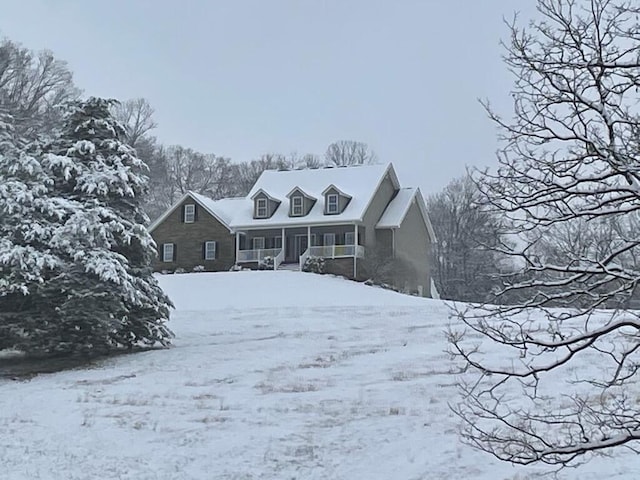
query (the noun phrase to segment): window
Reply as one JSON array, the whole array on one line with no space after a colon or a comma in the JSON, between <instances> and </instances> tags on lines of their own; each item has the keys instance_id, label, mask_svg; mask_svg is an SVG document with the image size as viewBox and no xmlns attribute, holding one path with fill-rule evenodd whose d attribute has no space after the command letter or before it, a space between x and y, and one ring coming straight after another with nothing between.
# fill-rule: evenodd
<instances>
[{"instance_id":1,"label":"window","mask_svg":"<svg viewBox=\"0 0 640 480\"><path fill-rule=\"evenodd\" d=\"M267 216L267 199L263 198L258 198L256 201L256 217L259 218L266 218Z\"/></svg>"},{"instance_id":2,"label":"window","mask_svg":"<svg viewBox=\"0 0 640 480\"><path fill-rule=\"evenodd\" d=\"M335 214L339 212L338 203L338 195L336 194L328 194L327 197L327 213L331 214Z\"/></svg>"},{"instance_id":3,"label":"window","mask_svg":"<svg viewBox=\"0 0 640 480\"><path fill-rule=\"evenodd\" d=\"M317 234L311 234L311 246L318 246Z\"/></svg>"},{"instance_id":4,"label":"window","mask_svg":"<svg viewBox=\"0 0 640 480\"><path fill-rule=\"evenodd\" d=\"M263 249L265 248L265 238L263 237L254 237L252 241L254 250Z\"/></svg>"},{"instance_id":5,"label":"window","mask_svg":"<svg viewBox=\"0 0 640 480\"><path fill-rule=\"evenodd\" d=\"M335 234L333 233L325 233L323 237L324 246L328 246L335 245Z\"/></svg>"},{"instance_id":6,"label":"window","mask_svg":"<svg viewBox=\"0 0 640 480\"><path fill-rule=\"evenodd\" d=\"M206 260L215 260L216 256L217 242L215 241L207 241L206 243L205 241L204 258Z\"/></svg>"},{"instance_id":7,"label":"window","mask_svg":"<svg viewBox=\"0 0 640 480\"><path fill-rule=\"evenodd\" d=\"M194 223L195 219L195 205L193 204L186 204L188 205L184 205L184 223Z\"/></svg>"},{"instance_id":8,"label":"window","mask_svg":"<svg viewBox=\"0 0 640 480\"><path fill-rule=\"evenodd\" d=\"M164 245L163 243L163 248L162 261L165 262L173 262L174 260L174 251L175 251L173 243L165 243Z\"/></svg>"},{"instance_id":9,"label":"window","mask_svg":"<svg viewBox=\"0 0 640 480\"><path fill-rule=\"evenodd\" d=\"M345 235L345 245L354 245L355 243L355 233L353 232L346 232Z\"/></svg>"},{"instance_id":10,"label":"window","mask_svg":"<svg viewBox=\"0 0 640 480\"><path fill-rule=\"evenodd\" d=\"M295 196L291 198L292 204L292 213L291 211L292 216L302 216L303 214L303 197L301 196Z\"/></svg>"},{"instance_id":11,"label":"window","mask_svg":"<svg viewBox=\"0 0 640 480\"><path fill-rule=\"evenodd\" d=\"M282 238L281 236L277 236L275 237L274 238L274 244L273 248L282 248Z\"/></svg>"}]
</instances>

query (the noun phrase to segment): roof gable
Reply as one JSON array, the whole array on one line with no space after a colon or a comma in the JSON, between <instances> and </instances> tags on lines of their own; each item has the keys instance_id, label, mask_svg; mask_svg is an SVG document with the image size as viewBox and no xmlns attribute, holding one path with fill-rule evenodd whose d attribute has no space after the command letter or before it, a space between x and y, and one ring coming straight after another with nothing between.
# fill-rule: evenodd
<instances>
[{"instance_id":1,"label":"roof gable","mask_svg":"<svg viewBox=\"0 0 640 480\"><path fill-rule=\"evenodd\" d=\"M400 228L412 204L416 202L432 242L436 242L435 233L428 215L425 202L419 188L402 188L397 194L387 207L375 227L380 229L391 228Z\"/></svg>"},{"instance_id":2,"label":"roof gable","mask_svg":"<svg viewBox=\"0 0 640 480\"><path fill-rule=\"evenodd\" d=\"M316 197L313 196L305 192L305 191L298 187L294 187L286 196L287 198L291 198L297 192L303 196L307 198L312 200L316 200Z\"/></svg>"},{"instance_id":3,"label":"roof gable","mask_svg":"<svg viewBox=\"0 0 640 480\"><path fill-rule=\"evenodd\" d=\"M348 194L343 191L335 185L334 184L330 184L322 193L322 195L326 195L333 190L334 191L340 195L347 198L353 198Z\"/></svg>"},{"instance_id":4,"label":"roof gable","mask_svg":"<svg viewBox=\"0 0 640 480\"><path fill-rule=\"evenodd\" d=\"M255 198L261 195L262 195L268 198L269 200L280 203L282 201L281 200L273 196L268 193L263 189L259 189L253 193L250 197L251 200L255 200Z\"/></svg>"},{"instance_id":5,"label":"roof gable","mask_svg":"<svg viewBox=\"0 0 640 480\"><path fill-rule=\"evenodd\" d=\"M147 231L151 232L166 220L187 198L191 198L196 203L203 208L218 221L231 231L231 213L228 208L224 208L223 204L224 204L237 199L234 198L215 201L204 196L191 191L188 191L181 197L168 209L159 217L150 224ZM215 204L219 202L219 206Z\"/></svg>"}]
</instances>

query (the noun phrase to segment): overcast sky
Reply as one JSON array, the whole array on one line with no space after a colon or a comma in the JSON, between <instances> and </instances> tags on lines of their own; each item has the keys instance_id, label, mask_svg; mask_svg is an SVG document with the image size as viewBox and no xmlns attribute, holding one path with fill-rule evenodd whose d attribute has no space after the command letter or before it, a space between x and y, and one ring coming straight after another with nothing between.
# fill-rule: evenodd
<instances>
[{"instance_id":1,"label":"overcast sky","mask_svg":"<svg viewBox=\"0 0 640 480\"><path fill-rule=\"evenodd\" d=\"M508 37L502 18L511 17L517 8L525 19L535 13L534 0L181 0L2 0L0 34L33 49L49 49L68 63L85 94L123 99L144 96L154 106L159 127L154 133L163 144L177 144L241 161L254 159L267 152L323 154L328 144L341 138L369 143L382 162L393 162L404 186L420 186L425 194L438 192L451 179L464 173L465 165L495 165L496 131L479 104L478 98L488 98L501 111L510 112L509 91L513 81L502 62L499 41Z\"/></svg>"}]
</instances>

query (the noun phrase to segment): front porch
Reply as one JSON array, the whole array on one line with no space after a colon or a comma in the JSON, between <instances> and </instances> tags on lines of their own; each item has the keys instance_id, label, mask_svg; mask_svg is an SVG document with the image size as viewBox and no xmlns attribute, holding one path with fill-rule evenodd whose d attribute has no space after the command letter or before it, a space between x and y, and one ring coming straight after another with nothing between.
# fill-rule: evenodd
<instances>
[{"instance_id":1,"label":"front porch","mask_svg":"<svg viewBox=\"0 0 640 480\"><path fill-rule=\"evenodd\" d=\"M269 259L273 259L273 268L277 269L281 264L300 264L300 269L308 257L321 257L329 259L350 258L363 258L365 253L363 228L355 225L333 225L335 226L298 227L275 229L250 230L236 233L236 263L241 264L251 264L270 263Z\"/></svg>"}]
</instances>

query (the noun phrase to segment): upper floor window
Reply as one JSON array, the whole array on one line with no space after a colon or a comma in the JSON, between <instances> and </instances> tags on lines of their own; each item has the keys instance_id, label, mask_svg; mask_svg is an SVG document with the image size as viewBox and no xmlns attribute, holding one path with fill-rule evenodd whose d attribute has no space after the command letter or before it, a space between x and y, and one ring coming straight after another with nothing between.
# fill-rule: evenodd
<instances>
[{"instance_id":1,"label":"upper floor window","mask_svg":"<svg viewBox=\"0 0 640 480\"><path fill-rule=\"evenodd\" d=\"M258 198L256 201L256 217L259 218L266 218L268 215L267 203L267 199L263 198Z\"/></svg>"},{"instance_id":2,"label":"upper floor window","mask_svg":"<svg viewBox=\"0 0 640 480\"><path fill-rule=\"evenodd\" d=\"M294 196L291 198L292 204L292 210L291 212L292 216L302 216L303 214L303 197L301 196Z\"/></svg>"},{"instance_id":3,"label":"upper floor window","mask_svg":"<svg viewBox=\"0 0 640 480\"><path fill-rule=\"evenodd\" d=\"M184 205L184 223L193 223L195 220L195 204L186 204L188 205Z\"/></svg>"},{"instance_id":4,"label":"upper floor window","mask_svg":"<svg viewBox=\"0 0 640 480\"><path fill-rule=\"evenodd\" d=\"M338 195L336 194L328 194L327 197L327 213L332 214L336 214L339 212Z\"/></svg>"}]
</instances>

